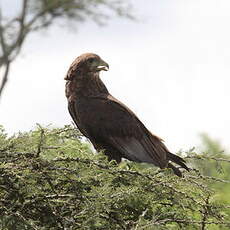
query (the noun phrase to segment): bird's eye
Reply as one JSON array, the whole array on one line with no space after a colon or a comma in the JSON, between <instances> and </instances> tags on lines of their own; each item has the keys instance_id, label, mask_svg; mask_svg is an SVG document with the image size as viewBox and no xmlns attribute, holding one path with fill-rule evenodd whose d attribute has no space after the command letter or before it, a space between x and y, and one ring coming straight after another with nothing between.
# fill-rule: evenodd
<instances>
[{"instance_id":1,"label":"bird's eye","mask_svg":"<svg viewBox=\"0 0 230 230\"><path fill-rule=\"evenodd\" d=\"M94 58L89 58L88 61L90 63L92 63L94 60Z\"/></svg>"}]
</instances>

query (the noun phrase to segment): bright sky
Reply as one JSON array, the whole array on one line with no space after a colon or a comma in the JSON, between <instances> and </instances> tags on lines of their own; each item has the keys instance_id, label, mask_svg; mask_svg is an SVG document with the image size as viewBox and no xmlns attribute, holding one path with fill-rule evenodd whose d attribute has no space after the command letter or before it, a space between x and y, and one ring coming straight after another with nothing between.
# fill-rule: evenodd
<instances>
[{"instance_id":1,"label":"bright sky","mask_svg":"<svg viewBox=\"0 0 230 230\"><path fill-rule=\"evenodd\" d=\"M85 52L95 52L110 64L110 71L103 73L101 77L112 94L131 108L151 131L164 139L171 151L186 150L200 143L199 134L204 132L221 142L224 146L229 148L230 112L229 106L230 90L230 0L225 0L147 0L143 1L134 1L135 11L140 20L138 23L122 19L111 20L106 27L99 27L92 23L79 24L75 34L68 29L56 28L51 31L33 35L28 39L20 56L13 65L9 82L0 104L1 109L0 122L10 133L19 131L30 130L37 123L44 125L52 124L56 126L61 126L71 122L64 93L64 75L74 58Z\"/></svg>"}]
</instances>

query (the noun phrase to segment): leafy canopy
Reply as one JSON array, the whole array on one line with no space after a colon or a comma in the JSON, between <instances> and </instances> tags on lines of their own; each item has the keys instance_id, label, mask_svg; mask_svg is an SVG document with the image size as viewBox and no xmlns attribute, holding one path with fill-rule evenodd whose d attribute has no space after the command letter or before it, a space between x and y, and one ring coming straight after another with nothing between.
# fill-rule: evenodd
<instances>
[{"instance_id":1,"label":"leafy canopy","mask_svg":"<svg viewBox=\"0 0 230 230\"><path fill-rule=\"evenodd\" d=\"M178 178L169 170L158 170L151 166L125 161L119 165L114 162L108 162L103 153L95 154L87 141L83 139L78 130L70 126L62 128L44 128L38 125L35 130L8 137L3 128L0 129L0 228L13 230L34 229L136 229L229 229L230 225L229 210L229 205L227 200L220 199L218 186L230 185L223 178L217 179L211 176L206 176L195 170L184 174L184 178ZM203 156L191 152L187 154L191 157L190 167L196 167L195 160Z\"/></svg>"}]
</instances>

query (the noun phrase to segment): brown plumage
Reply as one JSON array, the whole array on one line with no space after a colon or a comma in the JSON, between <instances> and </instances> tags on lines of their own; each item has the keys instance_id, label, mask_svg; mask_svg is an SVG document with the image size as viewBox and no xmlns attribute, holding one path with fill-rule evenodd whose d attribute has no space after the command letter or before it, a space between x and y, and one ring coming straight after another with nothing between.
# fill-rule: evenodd
<instances>
[{"instance_id":1,"label":"brown plumage","mask_svg":"<svg viewBox=\"0 0 230 230\"><path fill-rule=\"evenodd\" d=\"M122 158L125 158L137 162L145 162L153 164L161 168L171 168L177 176L182 176L180 170L172 164L171 165L170 161L179 165L184 169L189 170L182 158L171 153L169 151L160 138L151 133L130 109L111 95L98 75L101 70L108 70L109 65L97 55L92 53L87 53L78 57L71 65L65 78L66 82L66 96L68 100L68 108L71 116L77 126L84 136L90 139L96 150L104 150L110 161L113 159L120 163Z\"/></svg>"}]
</instances>

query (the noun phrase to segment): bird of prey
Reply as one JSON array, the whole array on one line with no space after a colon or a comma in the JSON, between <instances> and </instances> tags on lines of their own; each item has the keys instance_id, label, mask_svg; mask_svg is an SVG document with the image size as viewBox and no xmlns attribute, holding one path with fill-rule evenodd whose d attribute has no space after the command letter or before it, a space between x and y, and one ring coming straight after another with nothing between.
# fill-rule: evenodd
<instances>
[{"instance_id":1,"label":"bird of prey","mask_svg":"<svg viewBox=\"0 0 230 230\"><path fill-rule=\"evenodd\" d=\"M76 58L70 67L65 78L66 82L66 87L65 91L68 102L68 110L73 120L82 134L90 140L97 151L103 150L110 160L114 160L119 164L122 158L137 162L144 162L152 164L161 168L171 168L176 175L182 177L182 172L172 162L177 164L188 171L189 170L182 158L170 152L164 144L162 139L151 133L132 111L124 104L112 96L100 78L99 74L102 70L107 71L110 66L97 55L92 53L85 53Z\"/></svg>"}]
</instances>

